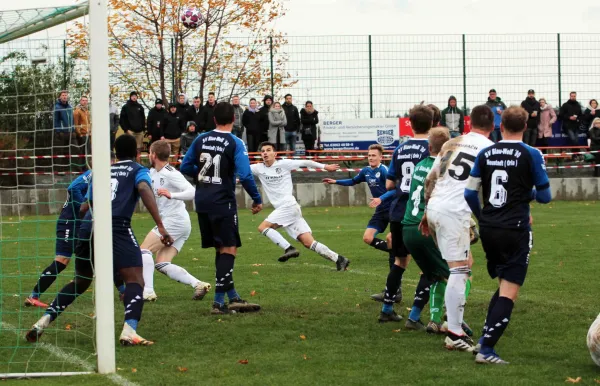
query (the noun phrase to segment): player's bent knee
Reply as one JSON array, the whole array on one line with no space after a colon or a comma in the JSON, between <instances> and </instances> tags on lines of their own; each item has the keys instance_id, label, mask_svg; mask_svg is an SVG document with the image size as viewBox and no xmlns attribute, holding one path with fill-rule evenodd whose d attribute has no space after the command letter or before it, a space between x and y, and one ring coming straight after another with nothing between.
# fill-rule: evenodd
<instances>
[{"instance_id":1,"label":"player's bent knee","mask_svg":"<svg viewBox=\"0 0 600 386\"><path fill-rule=\"evenodd\" d=\"M62 256L56 256L54 260L66 266L68 265L71 259L71 258L66 257Z\"/></svg>"},{"instance_id":2,"label":"player's bent knee","mask_svg":"<svg viewBox=\"0 0 600 386\"><path fill-rule=\"evenodd\" d=\"M372 235L368 235L366 234L364 235L363 236L363 242L365 242L367 244L371 244L374 238Z\"/></svg>"}]
</instances>

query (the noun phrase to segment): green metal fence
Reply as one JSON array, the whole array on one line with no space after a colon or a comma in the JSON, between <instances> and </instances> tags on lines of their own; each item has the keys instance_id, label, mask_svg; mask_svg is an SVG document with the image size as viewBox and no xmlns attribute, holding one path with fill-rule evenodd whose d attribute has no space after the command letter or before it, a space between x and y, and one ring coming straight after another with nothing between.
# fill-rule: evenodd
<instances>
[{"instance_id":1,"label":"green metal fence","mask_svg":"<svg viewBox=\"0 0 600 386\"><path fill-rule=\"evenodd\" d=\"M267 75L259 91L239 89L234 91L243 95L243 104L252 96L260 100L265 92L274 92L279 99L288 92L292 94L297 105L311 99L324 118L372 118L402 115L414 104L423 101L445 107L450 94L456 96L460 107L471 108L486 101L489 89L494 88L507 105L520 103L526 96L528 89L535 89L537 97L544 97L555 107L567 100L570 91L577 91L582 105L587 106L589 99L600 97L600 80L596 74L600 61L600 34L533 34L529 35L409 35L387 36L326 36L286 37L286 43L275 53L271 41L265 39L260 64ZM65 40L46 40L42 41L20 40L0 45L1 53L17 50L25 51L30 56L45 55L52 61L64 61L73 53ZM278 60L284 60L285 71L294 83L293 87L280 89L273 86L274 69ZM144 78L144 69L126 57L116 57L111 59L116 68L133 69L134 77ZM113 70L110 80L120 99L125 99L132 86L118 82L118 74ZM186 72L184 91L191 97L199 92L195 72ZM217 78L221 75L215 73L213 79L219 79L218 97L223 98L231 94L230 81ZM170 95L173 81L172 56L164 68ZM76 68L79 80L88 76L86 62L80 62ZM155 96L149 95L145 102L150 105ZM12 64L8 61L1 65L5 68ZM241 38L229 40L240 42L246 41ZM148 46L148 55L152 55L152 48ZM66 85L55 85L60 89Z\"/></svg>"}]
</instances>

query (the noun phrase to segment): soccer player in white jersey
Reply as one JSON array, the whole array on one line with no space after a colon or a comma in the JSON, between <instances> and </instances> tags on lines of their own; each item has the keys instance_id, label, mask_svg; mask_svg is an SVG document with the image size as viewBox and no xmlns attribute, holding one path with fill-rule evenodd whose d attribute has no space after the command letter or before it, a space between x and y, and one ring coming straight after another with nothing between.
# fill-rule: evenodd
<instances>
[{"instance_id":1,"label":"soccer player in white jersey","mask_svg":"<svg viewBox=\"0 0 600 386\"><path fill-rule=\"evenodd\" d=\"M211 287L209 283L203 282L191 275L186 269L171 263L173 259L181 250L191 231L191 221L184 202L195 198L195 189L178 170L169 165L168 161L171 151L169 143L161 139L153 143L150 148L149 156L152 166L150 176L160 215L166 228L175 242L170 246L163 245L156 227L149 232L141 245L143 264L144 285L144 301L155 301L157 296L154 290L154 269L164 274L170 278L181 283L189 285L194 289L193 300L202 300ZM152 255L156 253L156 263Z\"/></svg>"},{"instance_id":2,"label":"soccer player in white jersey","mask_svg":"<svg viewBox=\"0 0 600 386\"><path fill-rule=\"evenodd\" d=\"M258 230L286 252L279 258L279 262L285 262L291 258L299 257L299 253L276 229L280 227L284 228L290 237L299 241L307 248L317 253L323 257L337 264L337 271L344 271L350 263L348 259L331 250L325 245L316 241L312 236L311 229L303 217L300 206L293 195L293 184L290 171L302 167L310 167L334 171L338 169L340 165L332 164L327 165L307 160L276 160L277 153L275 145L269 142L263 142L259 147L264 162L251 165L252 174L258 177L267 196L275 210L259 225Z\"/></svg>"},{"instance_id":3,"label":"soccer player in white jersey","mask_svg":"<svg viewBox=\"0 0 600 386\"><path fill-rule=\"evenodd\" d=\"M488 106L480 105L473 109L471 115L472 129L470 133L452 139L444 144L426 180L425 200L427 206L426 213L421 223L423 234L432 234L438 245L443 257L449 265L450 273L446 288L445 297L448 325L445 343L447 349L473 352L472 340L465 335L463 328L463 318L467 286L470 286L469 277L471 272L472 258L470 251L471 236L470 231L472 213L464 197L467 181L475 160L481 150L493 144L488 138L494 127L494 115Z\"/></svg>"}]
</instances>

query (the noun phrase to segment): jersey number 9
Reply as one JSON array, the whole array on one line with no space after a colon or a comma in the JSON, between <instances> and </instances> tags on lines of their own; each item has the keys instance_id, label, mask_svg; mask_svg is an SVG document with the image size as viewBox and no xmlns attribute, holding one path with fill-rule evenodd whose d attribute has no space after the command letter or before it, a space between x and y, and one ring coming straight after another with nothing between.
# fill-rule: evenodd
<instances>
[{"instance_id":1,"label":"jersey number 9","mask_svg":"<svg viewBox=\"0 0 600 386\"><path fill-rule=\"evenodd\" d=\"M208 153L201 153L199 159L200 164L204 164L201 169L198 175L198 181L202 181L204 183L221 184L222 180L220 177L220 167L221 155L216 155L213 157ZM212 171L212 176L206 174L210 173L211 166L213 166Z\"/></svg>"}]
</instances>

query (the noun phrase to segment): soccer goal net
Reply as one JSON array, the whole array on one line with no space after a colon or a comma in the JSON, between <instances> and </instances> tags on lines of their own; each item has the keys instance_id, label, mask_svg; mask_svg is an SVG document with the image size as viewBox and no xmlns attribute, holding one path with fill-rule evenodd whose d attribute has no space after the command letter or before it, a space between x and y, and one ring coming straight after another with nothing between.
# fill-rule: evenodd
<instances>
[{"instance_id":1,"label":"soccer goal net","mask_svg":"<svg viewBox=\"0 0 600 386\"><path fill-rule=\"evenodd\" d=\"M48 307L62 307L53 302L63 287L74 278L75 257L74 250L78 241L77 228L80 224L79 209L91 177L87 172L94 163L95 202L93 216L96 233L110 233L110 150L108 124L108 84L106 0L99 0L88 6L87 2L76 6L6 11L0 12L0 378L69 375L100 371L105 373L114 371L114 323L111 237L103 240L102 258L95 266L96 285L89 288L44 331L43 339L31 342L26 339L26 334L47 312ZM69 46L67 39L68 22L82 18L89 29L90 59L81 59ZM100 129L91 142L91 130L96 127ZM73 182L84 173L86 177Z\"/></svg>"}]
</instances>

